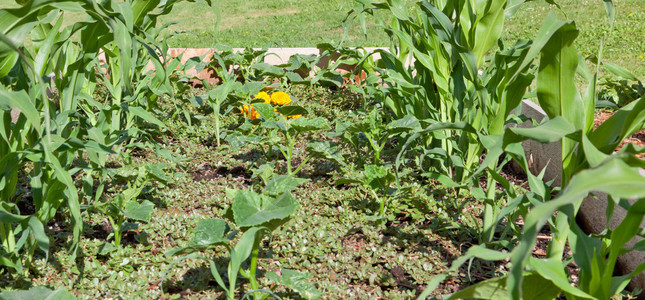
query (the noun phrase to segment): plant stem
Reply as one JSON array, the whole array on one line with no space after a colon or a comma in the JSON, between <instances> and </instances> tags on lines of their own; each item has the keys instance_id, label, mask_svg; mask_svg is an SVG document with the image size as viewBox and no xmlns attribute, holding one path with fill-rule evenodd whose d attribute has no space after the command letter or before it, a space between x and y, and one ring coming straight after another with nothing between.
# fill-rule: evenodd
<instances>
[{"instance_id":1,"label":"plant stem","mask_svg":"<svg viewBox=\"0 0 645 300\"><path fill-rule=\"evenodd\" d=\"M256 277L257 266L259 253L259 246L261 238L256 238L254 242L253 247L251 259L251 263L249 271L249 274L250 286L252 290L256 290L260 288L259 287ZM259 299L259 294L256 292L253 293L255 299Z\"/></svg>"}]
</instances>

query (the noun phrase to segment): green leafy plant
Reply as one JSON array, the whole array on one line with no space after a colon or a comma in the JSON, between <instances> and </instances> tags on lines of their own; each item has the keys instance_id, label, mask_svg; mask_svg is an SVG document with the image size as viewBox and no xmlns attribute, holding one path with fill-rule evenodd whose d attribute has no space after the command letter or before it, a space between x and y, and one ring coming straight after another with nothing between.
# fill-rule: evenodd
<instances>
[{"instance_id":1,"label":"green leafy plant","mask_svg":"<svg viewBox=\"0 0 645 300\"><path fill-rule=\"evenodd\" d=\"M273 147L277 147L280 152L286 161L286 173L289 175L297 174L312 156L308 156L294 169L292 165L293 158L295 154L295 147L301 135L308 132L325 130L330 128L327 120L320 117L310 119L305 116L309 112L304 108L294 104L275 107L268 103L257 102L259 103L251 103L252 109L256 111L259 117L246 125L240 126L238 134L230 136L229 141L241 146L246 143L250 143L259 146L265 154L266 158L270 158ZM268 151L263 150L265 146L268 146Z\"/></svg>"},{"instance_id":2,"label":"green leafy plant","mask_svg":"<svg viewBox=\"0 0 645 300\"><path fill-rule=\"evenodd\" d=\"M101 196L104 186L107 155L119 154L123 148L142 145L133 139L146 136L146 129L165 126L151 113L160 94L172 94L167 81L169 74L159 56L162 49L155 50L147 44L159 36L159 30L155 29L157 17L167 13L177 1L105 1L101 2L74 0L62 1L35 0L26 2L22 7L0 10L2 29L0 33L0 90L3 95L2 107L4 140L1 152L4 164L12 164L2 175L2 182L8 183L2 194L2 203L10 203L16 192L17 171L27 164L32 164L29 187L33 193L34 204L37 208L36 216L42 222L50 221L63 205L68 207L73 225L73 253L77 247L82 227L80 203L84 196L95 199L94 186ZM63 26L65 11L86 14L88 21ZM99 83L104 84L108 92L108 98L95 100L93 96ZM84 173L84 186L81 192L76 188L73 178ZM10 111L13 107L19 109L20 115L15 123L10 122ZM146 73L142 72L150 60L156 69ZM99 64L101 53L105 56L106 64Z\"/></svg>"},{"instance_id":3,"label":"green leafy plant","mask_svg":"<svg viewBox=\"0 0 645 300\"><path fill-rule=\"evenodd\" d=\"M530 297L546 292L553 297L562 293L569 299L587 298L594 299L607 299L621 293L631 278L642 272L644 266L640 265L631 273L621 276L612 276L619 255L639 249L640 244L625 249L627 243L638 234L643 216L641 211L643 192L639 187L645 180L636 169L645 165L632 155L644 152L642 148L628 146L613 154L620 142L644 126L645 120L644 102L640 99L625 106L595 130L593 125L597 83L597 73L592 75L580 61L573 42L578 33L574 23L557 20L554 15L549 15L537 37L551 36L548 41L536 40L530 51L541 53L537 75L537 100L548 116L548 120L533 128L508 128L500 135L482 137L489 152L478 171L488 168L489 174L505 187L511 201L497 219L496 223L520 206L525 223L517 246L511 248L511 253L503 253L478 246L470 249L463 260L455 263L451 269L456 270L463 262L475 257L490 260L498 260L510 257L512 264L511 272L503 279L491 279L454 295L454 297L467 297L497 286L513 298ZM539 177L531 174L521 143L529 138L544 143L559 142L562 150L561 161L556 163L563 170L559 179L562 189L555 198L550 197L554 190ZM611 217L617 204L628 212L621 224L598 235L587 235L575 223L575 217L583 201L593 191L609 194L607 219ZM502 179L498 170L489 167L491 162L497 160L504 152L518 162L528 175L531 191L523 195L515 195L508 182ZM535 246L537 232L548 222L553 235L545 259L530 258L529 251ZM574 260L579 268L579 284L572 287L566 266ZM583 97L578 93L574 80L576 72L590 82ZM613 23L613 4L608 0L605 7ZM573 257L566 257L565 247L569 243ZM537 290L536 286L549 286L544 290Z\"/></svg>"},{"instance_id":4,"label":"green leafy plant","mask_svg":"<svg viewBox=\"0 0 645 300\"><path fill-rule=\"evenodd\" d=\"M92 211L97 211L105 215L108 219L113 229L114 245L120 246L123 233L129 230L137 229L139 224L126 222L127 219L144 222L149 222L155 205L151 202L147 200L140 202L136 200L150 181L157 181L161 183L167 183L170 179L158 167L151 165L135 167L124 167L118 171L115 177L127 180L127 187L116 196L112 201L96 203L88 208Z\"/></svg>"},{"instance_id":5,"label":"green leafy plant","mask_svg":"<svg viewBox=\"0 0 645 300\"><path fill-rule=\"evenodd\" d=\"M366 165L364 171L358 173L354 172L350 172L344 177L337 180L335 184L359 184L361 185L371 192L379 205L379 209L376 216L382 219L385 215L388 201L396 190L390 187L396 178L389 168L379 165Z\"/></svg>"},{"instance_id":6,"label":"green leafy plant","mask_svg":"<svg viewBox=\"0 0 645 300\"><path fill-rule=\"evenodd\" d=\"M237 275L240 274L249 280L249 290L245 295L250 295L259 300L273 294L270 290L260 289L256 275L260 253L260 243L264 237L287 222L297 207L297 201L290 192L306 180L285 175L281 175L269 180L263 192L259 194L251 190L227 190L227 197L233 200L226 216L237 225L243 233L233 248L229 244L234 234L226 236L230 229L226 221L219 219L208 219L200 222L194 232L194 238L186 246L175 248L167 252L166 256L190 255L176 259L173 265L184 259L195 258L200 258L210 263L211 273L220 287L225 291L228 299L234 299L237 288ZM227 269L228 279L228 285L225 284L215 261L201 257L196 253L222 245L229 251L229 260ZM271 276L283 284L292 284L294 290L311 295L316 295L311 287L302 281L306 279L304 275L297 272L286 271L282 277ZM242 266L250 258L247 269Z\"/></svg>"},{"instance_id":7,"label":"green leafy plant","mask_svg":"<svg viewBox=\"0 0 645 300\"><path fill-rule=\"evenodd\" d=\"M382 113L377 109L373 109L370 113L366 114L351 122L336 121L335 132L326 134L329 136L341 138L347 144L351 146L354 151L353 155L357 160L358 166L362 167L371 153L372 159L370 163L380 165L382 160L381 156L387 143L395 137L403 136L421 129L420 122L413 116L409 115L397 120L392 121L388 123L384 122ZM368 151L363 151L364 146L367 146Z\"/></svg>"}]
</instances>

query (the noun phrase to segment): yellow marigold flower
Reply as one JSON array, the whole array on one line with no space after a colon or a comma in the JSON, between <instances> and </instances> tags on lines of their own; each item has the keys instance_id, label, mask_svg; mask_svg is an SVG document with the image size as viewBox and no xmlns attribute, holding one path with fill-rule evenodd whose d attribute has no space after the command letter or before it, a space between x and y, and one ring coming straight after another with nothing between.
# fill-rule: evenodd
<instances>
[{"instance_id":1,"label":"yellow marigold flower","mask_svg":"<svg viewBox=\"0 0 645 300\"><path fill-rule=\"evenodd\" d=\"M250 119L253 120L259 118L259 113L256 111L258 110L252 109L250 116Z\"/></svg>"},{"instance_id":2,"label":"yellow marigold flower","mask_svg":"<svg viewBox=\"0 0 645 300\"><path fill-rule=\"evenodd\" d=\"M302 117L302 115L300 114L296 115L289 116L290 118L295 119Z\"/></svg>"},{"instance_id":3,"label":"yellow marigold flower","mask_svg":"<svg viewBox=\"0 0 645 300\"><path fill-rule=\"evenodd\" d=\"M249 111L249 106L247 105L242 105L242 107L240 107L241 113L252 120L256 119L259 117L259 113L252 107L250 109L250 114Z\"/></svg>"},{"instance_id":4,"label":"yellow marigold flower","mask_svg":"<svg viewBox=\"0 0 645 300\"><path fill-rule=\"evenodd\" d=\"M253 97L256 99L263 99L265 104L266 102L267 104L271 101L271 97L265 92L262 91Z\"/></svg>"},{"instance_id":5,"label":"yellow marigold flower","mask_svg":"<svg viewBox=\"0 0 645 300\"><path fill-rule=\"evenodd\" d=\"M271 102L277 105L286 105L291 103L291 100L289 95L283 92L276 92L271 95Z\"/></svg>"}]
</instances>

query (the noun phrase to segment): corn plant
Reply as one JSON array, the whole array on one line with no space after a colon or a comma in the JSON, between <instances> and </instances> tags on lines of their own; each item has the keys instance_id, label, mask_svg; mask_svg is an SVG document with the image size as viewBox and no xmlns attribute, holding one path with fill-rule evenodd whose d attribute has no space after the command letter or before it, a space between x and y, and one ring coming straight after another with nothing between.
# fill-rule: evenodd
<instances>
[{"instance_id":1,"label":"corn plant","mask_svg":"<svg viewBox=\"0 0 645 300\"><path fill-rule=\"evenodd\" d=\"M634 158L634 154L643 153L645 149L628 146L613 154L620 142L645 126L645 103L640 99L625 106L594 131L593 126L597 73L592 75L580 61L573 42L578 33L574 23L561 21L549 14L537 37L552 35L546 43L534 43L530 52L541 52L537 80L537 98L550 120L533 128L508 128L500 135L483 137L488 152L480 170L486 169L506 188L512 200L508 208L497 217L496 224L510 212L522 206L527 207L522 214L525 222L518 244L507 254L475 246L466 255L466 260L475 257L491 260L510 258L513 265L509 274L505 277L483 282L452 296L455 297L475 297L484 291L499 288L499 292L516 298L547 294L554 297L562 293L569 299L587 298L594 299L607 299L622 292L631 278L641 273L645 265L638 265L632 273L621 276L612 276L619 255L640 249L640 243L630 249L624 246L638 234L643 217L643 192L641 187L645 180L635 168L645 165ZM560 142L562 149L560 182L563 189L555 198L551 198L552 188L530 172L520 142L530 139L545 143ZM575 217L583 200L592 190L609 194L607 218L611 217L614 208L617 204L627 210L627 215L618 227L597 235L587 235L575 223ZM497 160L503 152L515 159L527 173L531 191L524 195L516 195L495 169L488 167L490 162ZM530 258L530 249L535 246L537 231L548 222L553 234L545 259ZM579 283L577 287L571 285L565 266L572 260L579 266ZM577 72L590 82L584 96L579 95L573 80ZM613 4L608 0L605 6L613 23ZM571 258L565 257L564 249L568 241L573 253ZM463 261L458 261L452 269L458 268ZM543 286L543 290L534 290L533 286ZM624 199L637 199L630 203Z\"/></svg>"},{"instance_id":2,"label":"corn plant","mask_svg":"<svg viewBox=\"0 0 645 300\"><path fill-rule=\"evenodd\" d=\"M228 299L235 299L237 288L237 277L239 273L249 280L249 290L244 296L252 296L256 299L263 299L271 295L275 296L272 290L261 289L256 279L260 252L260 243L264 237L287 222L297 207L297 201L290 192L306 180L285 175L281 175L269 180L261 195L251 190L227 190L227 197L233 201L226 216L237 225L243 233L233 248L229 245L234 234L228 234L230 228L227 222L221 219L210 219L202 220L194 231L194 237L186 246L175 248L167 252L166 256L187 255L176 259L169 268L182 260L194 258L198 258L207 261L210 265L211 273L217 283L225 292ZM302 281L307 278L298 272L283 269L283 276L270 276L279 282L290 284L306 298L317 298L318 293L313 286ZM226 271L228 276L228 286L224 281L217 267L217 263L213 260L202 257L196 253L217 247L224 246L229 253L229 259ZM249 259L248 268L244 269L243 264Z\"/></svg>"},{"instance_id":3,"label":"corn plant","mask_svg":"<svg viewBox=\"0 0 645 300\"><path fill-rule=\"evenodd\" d=\"M516 72L519 65L514 63L518 56L526 56L527 45L521 42L511 48L498 50L486 56L498 43L503 27L507 0L481 2L469 1L446 2L442 1L416 1L411 3L416 7L410 15L407 2L398 0L386 1L360 1L350 15L357 13L361 19L377 10L386 10L392 14L391 24L383 27L393 41L388 51L376 51L382 58L370 66L382 80L383 88L377 90L374 95L390 110L395 118L411 115L429 123L442 122L446 123L467 122L481 132L500 133L510 111L518 105L524 93L514 93L524 89L530 84L532 77L523 73L529 66L523 66L522 72ZM469 176L478 162L482 149L473 134L445 131L442 136L424 136L424 148L440 148L445 150L447 156L436 159L435 169L448 169L451 177L460 182Z\"/></svg>"},{"instance_id":4,"label":"corn plant","mask_svg":"<svg viewBox=\"0 0 645 300\"><path fill-rule=\"evenodd\" d=\"M156 97L168 91L168 76L158 52L145 43L159 34L154 32L157 17L166 13L178 1L104 1L70 0L64 1L35 0L24 2L22 8L0 9L0 92L2 96L2 132L4 139L0 143L1 165L6 166L0 178L3 187L0 201L3 205L15 202L18 171L28 164L34 165L29 174L29 184L36 209L35 218L42 222L50 221L62 206L68 207L73 227L72 252L75 256L82 227L80 203L83 199L96 200L102 195L105 178L105 165L108 155L113 155L129 141L146 135L145 128L164 125L151 113ZM34 242L33 235L38 234L33 219L29 219L30 227L22 225L23 220L9 218L4 221L3 243L8 246L3 253L14 264L20 248L27 249L27 260L33 255L33 245L43 249L43 243ZM86 13L88 20L63 27L64 15L69 12ZM107 99L93 99L95 88L99 82L97 70L110 93ZM72 178L84 173L84 186L80 194ZM151 59L155 66L155 71L141 75L144 66ZM11 122L10 111L13 107L19 109L20 115L15 123ZM107 55L107 66L99 64L100 51ZM6 207L8 214L17 214L13 208ZM18 245L11 240L16 238L21 239ZM26 46L24 41L29 38L32 42ZM98 173L98 185L94 179Z\"/></svg>"}]
</instances>

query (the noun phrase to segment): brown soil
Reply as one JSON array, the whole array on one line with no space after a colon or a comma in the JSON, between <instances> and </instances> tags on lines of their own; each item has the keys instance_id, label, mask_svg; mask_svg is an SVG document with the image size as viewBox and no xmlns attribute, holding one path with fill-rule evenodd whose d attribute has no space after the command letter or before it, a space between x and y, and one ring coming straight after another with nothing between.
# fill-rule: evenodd
<instances>
[{"instance_id":1,"label":"brown soil","mask_svg":"<svg viewBox=\"0 0 645 300\"><path fill-rule=\"evenodd\" d=\"M216 180L220 178L224 178L230 175L234 180L249 181L250 177L248 170L241 166L234 167L231 169L225 166L216 167L209 165L205 165L200 169L190 173L195 181L207 181Z\"/></svg>"},{"instance_id":2,"label":"brown soil","mask_svg":"<svg viewBox=\"0 0 645 300\"><path fill-rule=\"evenodd\" d=\"M642 130L635 133L631 136L627 138L618 146L617 150L620 150L624 146L629 143L633 144L636 146L642 147L645 146L645 130ZM594 122L594 129L598 128L600 125L612 116L614 112L598 111L596 114ZM635 155L641 159L645 159L645 153Z\"/></svg>"}]
</instances>

